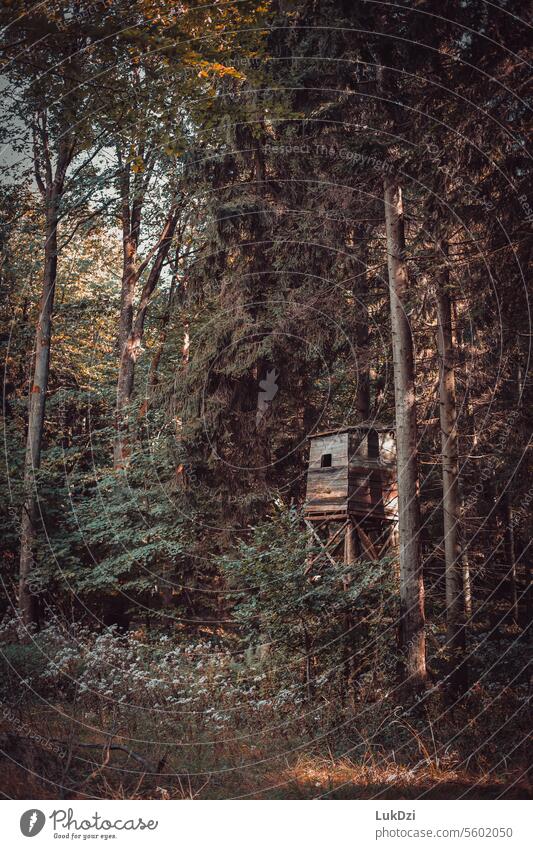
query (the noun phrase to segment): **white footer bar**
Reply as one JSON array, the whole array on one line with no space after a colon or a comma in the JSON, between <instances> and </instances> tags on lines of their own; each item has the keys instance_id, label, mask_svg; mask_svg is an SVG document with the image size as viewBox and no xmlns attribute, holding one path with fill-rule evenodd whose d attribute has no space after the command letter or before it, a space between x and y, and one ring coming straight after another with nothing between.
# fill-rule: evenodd
<instances>
[{"instance_id":1,"label":"white footer bar","mask_svg":"<svg viewBox=\"0 0 533 849\"><path fill-rule=\"evenodd\" d=\"M6 847L31 846L37 848L79 845L156 848L179 847L206 849L269 849L325 849L329 847L364 849L368 847L453 847L457 849L493 848L525 849L533 846L533 828L531 824L531 802L522 801L369 801L57 801L43 800L34 802L4 801L2 812L2 844Z\"/></svg>"}]
</instances>

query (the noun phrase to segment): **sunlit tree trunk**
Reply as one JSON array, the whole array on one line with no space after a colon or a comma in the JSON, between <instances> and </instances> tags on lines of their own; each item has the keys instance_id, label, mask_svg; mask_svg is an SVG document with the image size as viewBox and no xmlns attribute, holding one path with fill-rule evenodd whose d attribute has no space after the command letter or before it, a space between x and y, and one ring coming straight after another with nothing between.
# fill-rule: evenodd
<instances>
[{"instance_id":1,"label":"sunlit tree trunk","mask_svg":"<svg viewBox=\"0 0 533 849\"><path fill-rule=\"evenodd\" d=\"M424 591L420 547L420 516L418 488L417 432L415 398L413 345L408 315L408 276L406 263L403 209L401 188L394 179L386 177L384 185L385 214L394 372L399 503L401 643L405 656L407 683L414 689L424 684L426 677L424 599Z\"/></svg>"}]
</instances>

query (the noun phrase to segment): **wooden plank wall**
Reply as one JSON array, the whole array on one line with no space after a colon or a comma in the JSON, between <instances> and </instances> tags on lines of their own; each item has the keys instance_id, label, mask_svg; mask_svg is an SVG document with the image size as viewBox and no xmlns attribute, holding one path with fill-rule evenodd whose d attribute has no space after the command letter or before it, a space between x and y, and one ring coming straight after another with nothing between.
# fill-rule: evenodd
<instances>
[{"instance_id":1,"label":"wooden plank wall","mask_svg":"<svg viewBox=\"0 0 533 849\"><path fill-rule=\"evenodd\" d=\"M311 441L309 466L307 478L307 485L306 504L307 508L315 512L336 512L345 510L347 506L348 492L348 433L341 433L317 438ZM321 468L321 460L323 454L332 454L331 467Z\"/></svg>"}]
</instances>

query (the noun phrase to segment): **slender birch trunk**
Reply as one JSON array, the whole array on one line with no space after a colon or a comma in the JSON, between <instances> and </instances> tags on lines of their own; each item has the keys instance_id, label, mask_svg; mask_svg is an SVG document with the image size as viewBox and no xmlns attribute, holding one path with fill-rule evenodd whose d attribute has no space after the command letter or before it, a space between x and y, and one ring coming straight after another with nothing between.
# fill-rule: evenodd
<instances>
[{"instance_id":1,"label":"slender birch trunk","mask_svg":"<svg viewBox=\"0 0 533 849\"><path fill-rule=\"evenodd\" d=\"M415 397L413 344L408 315L408 275L404 252L405 244L402 194L398 182L386 176L384 183L385 216L391 317L396 421L399 504L400 564L400 592L401 642L405 657L407 684L415 689L422 686L426 679L424 593L420 545L420 514L418 489L417 433Z\"/></svg>"}]
</instances>

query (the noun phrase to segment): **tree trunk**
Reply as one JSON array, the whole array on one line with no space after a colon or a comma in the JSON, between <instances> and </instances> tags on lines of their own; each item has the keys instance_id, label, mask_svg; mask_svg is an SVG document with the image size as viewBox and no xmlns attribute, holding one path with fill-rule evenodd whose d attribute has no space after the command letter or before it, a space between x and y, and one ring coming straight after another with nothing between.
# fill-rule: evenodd
<instances>
[{"instance_id":1,"label":"tree trunk","mask_svg":"<svg viewBox=\"0 0 533 849\"><path fill-rule=\"evenodd\" d=\"M420 547L420 514L418 490L417 433L415 398L413 345L408 316L408 277L404 251L405 246L403 210L401 189L395 181L387 177L384 184L385 217L393 351L395 401L397 436L397 455L399 502L401 646L405 654L407 682L410 687L419 688L426 681L424 598L424 591Z\"/></svg>"},{"instance_id":2,"label":"tree trunk","mask_svg":"<svg viewBox=\"0 0 533 849\"><path fill-rule=\"evenodd\" d=\"M365 229L362 225L357 232L357 246L359 263L357 267L357 284L354 288L354 296L357 300L356 305L357 318L356 331L357 359L357 387L355 401L355 406L358 422L367 421L370 417L370 390L369 347L370 341L368 308L363 302L368 286L366 271L368 263L368 251L367 234ZM360 265L366 270L363 274L360 269Z\"/></svg>"},{"instance_id":3,"label":"tree trunk","mask_svg":"<svg viewBox=\"0 0 533 849\"><path fill-rule=\"evenodd\" d=\"M524 608L524 630L528 630L533 623L533 585L530 555L530 551L525 551L524 555L526 559L524 567L525 577ZM530 638L531 640L533 633L533 627L529 630Z\"/></svg>"},{"instance_id":4,"label":"tree trunk","mask_svg":"<svg viewBox=\"0 0 533 849\"><path fill-rule=\"evenodd\" d=\"M114 449L114 468L119 469L128 465L130 453L130 442L128 437L129 425L129 409L133 390L135 359L138 352L136 348L135 341L130 334L122 346L120 355L117 385L116 412L116 433Z\"/></svg>"},{"instance_id":5,"label":"tree trunk","mask_svg":"<svg viewBox=\"0 0 533 849\"><path fill-rule=\"evenodd\" d=\"M138 274L137 269L137 254L140 226L141 203L134 204L134 209L130 210L129 195L129 166L125 166L122 184L123 268L117 345L119 360L116 405L116 429L114 449L114 469L121 468L129 460L129 450L127 437L128 423L128 409L133 387L134 359L134 351L130 336L133 325L135 292Z\"/></svg>"},{"instance_id":6,"label":"tree trunk","mask_svg":"<svg viewBox=\"0 0 533 849\"><path fill-rule=\"evenodd\" d=\"M138 309L134 319L134 295L140 271L137 267L137 253L138 235L132 238L126 220L126 209L123 215L125 235L124 240L124 264L118 344L120 354L117 384L116 417L116 434L114 450L114 466L116 470L128 466L131 450L130 440L128 435L131 404L134 386L136 360L141 352L146 317L150 299L158 283L164 263L167 257L177 224L177 213L174 207L170 212L162 232L154 262L142 291ZM138 232L138 223L134 222L130 230Z\"/></svg>"},{"instance_id":7,"label":"tree trunk","mask_svg":"<svg viewBox=\"0 0 533 849\"><path fill-rule=\"evenodd\" d=\"M511 608L510 613L511 620L514 624L518 624L518 603L517 580L517 573L515 549L514 528L512 508L507 491L503 497L503 517L505 529L505 547L507 575Z\"/></svg>"},{"instance_id":8,"label":"tree trunk","mask_svg":"<svg viewBox=\"0 0 533 849\"><path fill-rule=\"evenodd\" d=\"M22 511L20 545L19 602L22 619L25 625L35 624L37 620L36 598L31 588L31 579L34 563L34 553L38 512L38 502L35 477L35 473L40 467L46 395L48 385L52 318L57 268L57 232L59 191L55 185L48 193L46 216L46 236L42 291L35 340L33 373L30 388L28 415L28 425L24 469L24 482L25 498Z\"/></svg>"},{"instance_id":9,"label":"tree trunk","mask_svg":"<svg viewBox=\"0 0 533 849\"><path fill-rule=\"evenodd\" d=\"M464 601L464 612L468 621L472 618L473 611L472 600L472 586L470 572L470 565L467 552L463 551L461 557L462 577Z\"/></svg>"},{"instance_id":10,"label":"tree trunk","mask_svg":"<svg viewBox=\"0 0 533 849\"><path fill-rule=\"evenodd\" d=\"M438 278L436 298L437 304L437 326L439 361L439 398L442 462L443 492L443 520L445 559L446 630L447 642L451 657L451 680L460 689L466 689L466 668L464 664L465 636L463 594L463 577L459 539L458 445L457 440L455 374L452 331L451 302L448 290L448 274L445 268ZM440 241L441 254L437 261L441 261L447 256L447 245Z\"/></svg>"}]
</instances>

